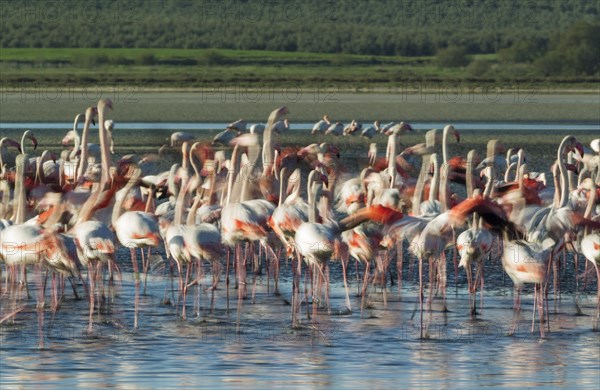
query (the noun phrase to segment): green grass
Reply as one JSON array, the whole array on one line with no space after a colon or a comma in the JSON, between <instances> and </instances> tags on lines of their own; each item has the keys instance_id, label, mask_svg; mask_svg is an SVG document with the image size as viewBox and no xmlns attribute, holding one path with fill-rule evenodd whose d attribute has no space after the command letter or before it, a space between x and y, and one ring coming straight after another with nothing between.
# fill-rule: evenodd
<instances>
[{"instance_id":1,"label":"green grass","mask_svg":"<svg viewBox=\"0 0 600 390\"><path fill-rule=\"evenodd\" d=\"M194 88L216 85L223 87L255 86L262 87L285 87L292 83L299 83L303 86L329 85L352 91L362 88L374 88L381 89L402 86L410 82L459 82L475 84L493 84L506 81L529 82L536 85L549 84L556 88L571 88L587 90L598 89L598 78L541 78L534 75L529 68L501 65L496 63L495 55L475 55L473 59L484 60L494 64L484 75L472 76L467 68L441 68L435 64L435 57L396 57L265 51L245 51L218 49L98 49L85 48L59 49L38 48L34 49L4 49L0 50L0 82L6 87L16 86L26 89L31 85L54 87L59 86L82 87L92 83L98 85L133 85L143 88Z\"/></svg>"}]
</instances>

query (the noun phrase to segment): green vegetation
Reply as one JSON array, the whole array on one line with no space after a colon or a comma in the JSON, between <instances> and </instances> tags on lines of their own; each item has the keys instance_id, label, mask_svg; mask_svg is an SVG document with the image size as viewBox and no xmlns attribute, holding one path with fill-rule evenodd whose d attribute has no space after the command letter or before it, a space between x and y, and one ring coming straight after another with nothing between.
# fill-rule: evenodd
<instances>
[{"instance_id":1,"label":"green vegetation","mask_svg":"<svg viewBox=\"0 0 600 390\"><path fill-rule=\"evenodd\" d=\"M405 1L370 0L280 1L248 0L171 0L167 1L119 0L56 2L49 4L44 0L9 0L2 2L2 30L0 45L5 48L42 47L141 48L222 48L244 50L261 50L335 53L398 56L434 55L439 49L451 46L462 46L470 53L491 53L520 41L547 40L556 31L565 31L577 21L596 22L600 8L596 0L552 0L523 2L516 0L443 1L439 0Z\"/></svg>"},{"instance_id":2,"label":"green vegetation","mask_svg":"<svg viewBox=\"0 0 600 390\"><path fill-rule=\"evenodd\" d=\"M188 88L209 85L248 85L281 86L291 81L309 85L328 84L351 89L393 87L401 83L453 81L493 84L499 82L516 81L584 88L591 82L595 89L599 80L600 44L599 3L594 0L519 1L513 0L441 1L334 0L320 1L208 0L59 2L2 0L0 26L0 81L5 85L28 83L39 85L133 84L154 87Z\"/></svg>"},{"instance_id":3,"label":"green vegetation","mask_svg":"<svg viewBox=\"0 0 600 390\"><path fill-rule=\"evenodd\" d=\"M243 87L266 88L286 88L293 84L308 87L334 88L338 90L357 91L368 89L388 90L405 87L408 83L437 83L458 82L475 86L523 82L552 88L593 89L598 87L598 77L585 75L557 76L548 75L546 69L553 66L562 66L562 57L558 57L559 64L548 62L531 64L523 63L500 63L495 54L477 55L466 55L462 49L447 49L438 56L420 57L396 57L337 54L255 51L240 51L221 49L97 49L88 48L63 49L38 48L34 49L0 49L0 82L4 89L38 88L42 86L56 87L117 86L129 85L137 89L154 88L238 88ZM533 68L538 66L543 72Z\"/></svg>"}]
</instances>

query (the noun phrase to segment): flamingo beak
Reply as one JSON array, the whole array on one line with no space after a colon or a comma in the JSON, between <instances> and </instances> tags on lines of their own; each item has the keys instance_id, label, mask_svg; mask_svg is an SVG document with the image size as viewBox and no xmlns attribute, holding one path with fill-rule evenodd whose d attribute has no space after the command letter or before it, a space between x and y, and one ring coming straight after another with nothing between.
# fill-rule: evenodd
<instances>
[{"instance_id":1,"label":"flamingo beak","mask_svg":"<svg viewBox=\"0 0 600 390\"><path fill-rule=\"evenodd\" d=\"M583 158L584 154L584 152L583 145L581 143L577 142L575 146L575 148L581 157Z\"/></svg>"},{"instance_id":2,"label":"flamingo beak","mask_svg":"<svg viewBox=\"0 0 600 390\"><path fill-rule=\"evenodd\" d=\"M29 137L32 142L34 150L36 149L38 145L38 141L37 140L34 136L31 136Z\"/></svg>"},{"instance_id":3,"label":"flamingo beak","mask_svg":"<svg viewBox=\"0 0 600 390\"><path fill-rule=\"evenodd\" d=\"M455 131L454 135L457 141L457 143L460 143L460 133L457 131Z\"/></svg>"}]
</instances>

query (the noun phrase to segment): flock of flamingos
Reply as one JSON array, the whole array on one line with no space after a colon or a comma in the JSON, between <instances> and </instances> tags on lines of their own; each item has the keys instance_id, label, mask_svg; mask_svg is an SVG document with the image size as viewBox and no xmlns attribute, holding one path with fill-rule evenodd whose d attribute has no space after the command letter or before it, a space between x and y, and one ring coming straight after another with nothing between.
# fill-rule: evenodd
<instances>
[{"instance_id":1,"label":"flock of flamingos","mask_svg":"<svg viewBox=\"0 0 600 390\"><path fill-rule=\"evenodd\" d=\"M247 272L265 272L277 292L280 265L292 267L292 324L300 324L302 303L309 318L329 308L329 262L341 262L347 305L350 311L346 273L350 257L364 266L361 310L372 282L384 283L393 258L401 269L403 241L418 261L420 322L423 337L423 313L434 299L440 299L444 309L447 274L446 248L454 247L458 257L453 266L464 267L467 276L471 316L477 316L476 291L483 293L484 269L492 251L501 257L503 268L516 287L515 310L519 308L519 291L523 284L535 284L533 333L537 310L541 337L546 326L548 286L560 265L559 255L565 249L583 255L595 267L600 285L600 139L593 140L589 149L568 134L557 147L556 161L550 168L554 184L546 182L544 173L529 171L524 150L507 149L499 140L488 141L486 155L479 157L474 149L463 156L448 156L448 136L461 137L452 125L427 132L425 142L399 150L398 138L412 129L406 122L362 129L355 121L347 127L330 123L327 115L313 127L312 134L361 135L369 138L380 132L388 136L385 156L378 156L375 143L367 151L370 163L350 179L340 177L340 150L327 143L287 148L277 143L277 134L288 129L285 106L272 112L265 126L254 126L247 132L245 123L234 122L211 142L197 142L186 133L174 133L169 146L181 151L181 161L166 172L148 172L143 158L131 154L112 162L113 122L106 117L113 103L105 98L78 116L62 144L76 143L73 150L64 151L60 159L45 150L38 158L26 153L38 146L34 133L26 130L20 143L8 138L1 139L0 272L0 289L3 311L0 321L14 320L30 300L27 273L33 271L39 321L43 322L46 284L51 277L51 309L57 311L69 280L76 296L82 287L89 300L89 332L93 330L96 314L106 302L107 287L121 274L116 256L119 245L130 249L135 285L134 329L138 327L138 305L141 286L145 289L150 251L164 246L172 276L178 275L177 313L186 318L186 292L205 283L205 261L211 266L212 283L206 283L205 292L226 287L229 308L229 290L236 288L238 321L247 294ZM99 145L89 143L89 129L98 120ZM466 199L450 191L449 181L465 186ZM19 151L12 164L8 147ZM593 320L596 328L600 314L600 288L598 310ZM227 143L231 148L214 148L216 143ZM83 120L81 136L76 127ZM424 280L429 279L426 298ZM254 301L256 284L250 292Z\"/></svg>"}]
</instances>

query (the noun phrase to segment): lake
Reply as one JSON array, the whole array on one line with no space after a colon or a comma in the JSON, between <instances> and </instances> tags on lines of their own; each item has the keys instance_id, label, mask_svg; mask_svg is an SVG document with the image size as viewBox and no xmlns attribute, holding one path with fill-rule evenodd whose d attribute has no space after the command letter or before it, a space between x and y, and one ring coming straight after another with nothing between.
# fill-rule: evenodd
<instances>
[{"instance_id":1,"label":"lake","mask_svg":"<svg viewBox=\"0 0 600 390\"><path fill-rule=\"evenodd\" d=\"M484 306L475 319L469 317L469 303L464 270L460 269L456 278L452 260L448 261L448 312L441 311L440 297L435 298L432 310L425 312L428 338L419 339L418 282L414 261L405 260L402 265L402 287L398 286L398 275L394 262L384 292L380 286L371 286L368 305L362 313L357 278L362 276L363 266L359 266L359 276L352 260L349 267L351 313L346 312L340 264L331 263L331 315L321 309L315 318L307 319L305 303L301 308L301 327L291 328L291 278L289 261L281 259L280 294L272 293L273 284L264 274L257 276L256 297L243 302L238 321L237 291L231 286L229 308L223 275L211 307L208 276L203 282L204 289L191 291L188 297L188 320L181 320L172 303L176 301L162 251L152 255L147 291L140 299L140 329L133 329L134 288L128 249L121 248L117 254L122 277L111 292L114 299L96 319L94 334L87 334L88 300L75 300L68 284L59 310L53 315L49 308L49 290L46 294L45 324L43 329L44 349L40 349L35 299L21 301L25 309L0 326L0 381L2 388L79 386L128 388L171 387L215 388L219 387L352 388L366 383L371 388L468 388L483 385L499 387L582 388L597 389L600 384L600 333L592 330L596 304L595 273L581 279L586 261L580 256L577 273L581 278L575 283L573 256L569 254L560 269L560 293L555 294L550 285L549 302L550 332L541 340L537 327L531 332L533 289L525 287L520 314L513 320L513 292L511 280L505 276L496 253L486 264ZM533 132L542 138L547 131L557 138L572 131L581 133L590 141L600 130L598 123L483 122L454 122L455 127L485 140L487 132ZM124 122L116 124L118 131L136 130L195 131L200 134L224 128L225 122L161 123ZM5 123L0 125L3 131L37 130L38 138L44 139L44 130L67 130L72 123ZM533 139L528 146L541 166L548 168L555 155L555 146L551 145L547 154L536 153L536 145ZM444 122L414 122L417 131L444 126ZM13 302L5 296L0 299L2 317L11 311ZM308 131L312 123L295 123L293 129ZM467 138L454 145L464 155ZM366 150L366 139L360 146Z\"/></svg>"}]
</instances>

